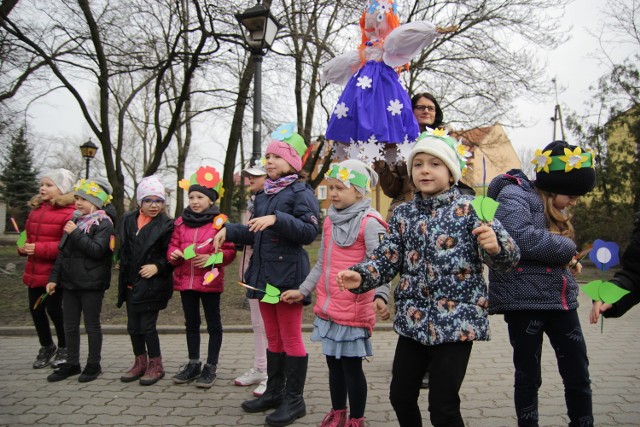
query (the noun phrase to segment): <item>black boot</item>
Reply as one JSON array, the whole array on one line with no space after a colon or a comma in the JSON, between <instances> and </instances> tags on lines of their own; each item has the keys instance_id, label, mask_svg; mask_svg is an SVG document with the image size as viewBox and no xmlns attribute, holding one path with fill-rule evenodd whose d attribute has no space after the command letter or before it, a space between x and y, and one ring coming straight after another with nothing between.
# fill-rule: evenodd
<instances>
[{"instance_id":1,"label":"black boot","mask_svg":"<svg viewBox=\"0 0 640 427\"><path fill-rule=\"evenodd\" d=\"M285 353L273 353L267 350L267 373L268 377L266 390L263 395L255 399L244 401L241 406L247 412L252 413L264 411L268 409L277 408L283 400L285 389Z\"/></svg>"},{"instance_id":2,"label":"black boot","mask_svg":"<svg viewBox=\"0 0 640 427\"><path fill-rule=\"evenodd\" d=\"M286 382L286 390L284 399L281 405L272 413L266 417L266 423L270 426L281 427L286 426L292 423L297 419L306 415L306 406L303 396L304 386L306 379L308 360L308 355L303 357L286 356L285 368Z\"/></svg>"}]
</instances>

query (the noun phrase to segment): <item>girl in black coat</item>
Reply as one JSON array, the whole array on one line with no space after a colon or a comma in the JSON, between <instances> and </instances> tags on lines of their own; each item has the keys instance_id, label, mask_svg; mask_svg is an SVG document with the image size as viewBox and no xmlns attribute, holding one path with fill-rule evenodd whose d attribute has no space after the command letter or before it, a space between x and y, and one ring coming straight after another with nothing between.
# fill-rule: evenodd
<instances>
[{"instance_id":1,"label":"girl in black coat","mask_svg":"<svg viewBox=\"0 0 640 427\"><path fill-rule=\"evenodd\" d=\"M48 293L52 295L59 284L65 289L63 300L64 326L68 353L66 362L46 378L50 382L56 382L81 373L79 358L80 344L80 318L83 313L89 348L87 363L78 380L83 383L96 379L101 373L100 362L101 358L102 336L100 317L103 297L110 284L112 260L112 238L114 234L113 220L105 211L104 206L110 202L112 189L107 181L96 178L91 180L80 180L74 187L76 213L73 214L76 221L68 221L64 227L64 235L60 245L60 251L46 287Z\"/></svg>"},{"instance_id":2,"label":"girl in black coat","mask_svg":"<svg viewBox=\"0 0 640 427\"><path fill-rule=\"evenodd\" d=\"M165 193L163 185L155 175L142 179L136 190L136 197L140 210L126 214L119 225L118 232L120 240L120 268L118 290L118 308L126 301L128 319L127 328L131 339L135 360L133 366L120 378L122 382L130 382L138 380L141 385L152 385L161 379L164 375L159 339L156 327L159 311L165 309L172 294L172 268L166 258L167 249L173 230L173 221L164 213Z\"/></svg>"}]
</instances>

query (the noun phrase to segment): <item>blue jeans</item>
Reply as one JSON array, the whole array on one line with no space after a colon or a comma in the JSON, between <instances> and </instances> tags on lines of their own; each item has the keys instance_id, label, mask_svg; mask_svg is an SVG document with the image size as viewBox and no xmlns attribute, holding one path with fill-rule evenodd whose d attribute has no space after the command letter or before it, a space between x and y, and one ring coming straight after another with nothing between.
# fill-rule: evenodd
<instances>
[{"instance_id":1,"label":"blue jeans","mask_svg":"<svg viewBox=\"0 0 640 427\"><path fill-rule=\"evenodd\" d=\"M541 358L543 334L547 335L555 351L559 372L563 380L565 391L565 400L570 421L569 426L593 426L592 397L588 367L587 349L576 310L569 311L517 311L505 313L505 320L508 324L509 338L514 351L513 356L515 372L514 399L519 426L538 426L538 390L542 384L541 371Z\"/></svg>"}]
</instances>

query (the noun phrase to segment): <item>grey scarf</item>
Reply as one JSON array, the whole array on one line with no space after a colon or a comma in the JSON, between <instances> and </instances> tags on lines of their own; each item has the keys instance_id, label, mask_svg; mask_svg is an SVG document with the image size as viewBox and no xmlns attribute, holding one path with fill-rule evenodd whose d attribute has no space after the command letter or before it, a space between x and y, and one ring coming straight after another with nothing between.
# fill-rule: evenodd
<instances>
[{"instance_id":1,"label":"grey scarf","mask_svg":"<svg viewBox=\"0 0 640 427\"><path fill-rule=\"evenodd\" d=\"M329 209L328 215L333 225L332 230L332 237L336 244L341 247L347 247L352 245L356 240L358 236L362 220L367 213L371 210L371 200L367 198L363 199L342 210L336 210L332 204Z\"/></svg>"}]
</instances>

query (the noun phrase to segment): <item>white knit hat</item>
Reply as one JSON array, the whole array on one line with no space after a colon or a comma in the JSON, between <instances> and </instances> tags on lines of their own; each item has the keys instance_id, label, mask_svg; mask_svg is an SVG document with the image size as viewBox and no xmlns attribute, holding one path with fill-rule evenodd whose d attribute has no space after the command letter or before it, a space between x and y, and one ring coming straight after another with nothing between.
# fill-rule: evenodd
<instances>
[{"instance_id":1,"label":"white knit hat","mask_svg":"<svg viewBox=\"0 0 640 427\"><path fill-rule=\"evenodd\" d=\"M456 184L462 177L462 173L465 163L458 154L456 150L458 142L447 134L439 135L440 129L434 131L430 129L420 134L417 141L409 155L407 163L407 167L409 178L411 178L412 165L414 157L419 153L424 153L433 155L443 161L449 170Z\"/></svg>"},{"instance_id":2,"label":"white knit hat","mask_svg":"<svg viewBox=\"0 0 640 427\"><path fill-rule=\"evenodd\" d=\"M165 189L163 185L158 177L154 175L143 178L140 182L137 187L136 192L136 199L139 205L141 205L142 201L145 197L151 196L155 196L163 200L167 199L166 198L165 193Z\"/></svg>"},{"instance_id":3,"label":"white knit hat","mask_svg":"<svg viewBox=\"0 0 640 427\"><path fill-rule=\"evenodd\" d=\"M72 189L76 179L75 175L70 171L63 168L51 170L44 174L42 178L49 178L58 188L62 194L69 193Z\"/></svg>"}]
</instances>

